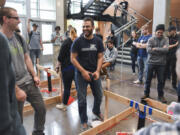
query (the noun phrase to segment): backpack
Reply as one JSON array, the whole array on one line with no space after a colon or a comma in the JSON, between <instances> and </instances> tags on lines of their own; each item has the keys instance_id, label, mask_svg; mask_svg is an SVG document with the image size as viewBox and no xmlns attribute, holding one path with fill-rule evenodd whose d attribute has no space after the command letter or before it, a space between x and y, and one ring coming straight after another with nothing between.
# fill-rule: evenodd
<instances>
[{"instance_id":1,"label":"backpack","mask_svg":"<svg viewBox=\"0 0 180 135\"><path fill-rule=\"evenodd\" d=\"M22 38L18 33L14 32L16 38L20 43L23 48L23 45L24 43Z\"/></svg>"}]
</instances>

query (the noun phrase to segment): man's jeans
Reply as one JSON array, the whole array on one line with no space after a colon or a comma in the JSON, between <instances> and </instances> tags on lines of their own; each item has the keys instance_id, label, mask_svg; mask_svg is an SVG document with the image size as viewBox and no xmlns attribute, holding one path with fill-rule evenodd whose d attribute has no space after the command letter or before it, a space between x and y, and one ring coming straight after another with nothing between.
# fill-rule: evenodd
<instances>
[{"instance_id":1,"label":"man's jeans","mask_svg":"<svg viewBox=\"0 0 180 135\"><path fill-rule=\"evenodd\" d=\"M81 121L82 124L87 123L88 119L87 114L87 104L86 100L87 92L87 86L89 83L92 91L92 93L94 97L94 101L93 110L92 110L94 114L98 115L102 112L100 112L100 107L102 100L102 88L101 81L100 79L91 81L92 82L89 82L84 79L79 71L75 71L75 79L76 83L78 100L78 105L79 113Z\"/></svg>"},{"instance_id":2,"label":"man's jeans","mask_svg":"<svg viewBox=\"0 0 180 135\"><path fill-rule=\"evenodd\" d=\"M25 92L27 95L27 100L32 106L35 112L34 119L34 130L32 135L43 135L45 120L46 114L46 110L43 100L42 96L39 90L35 85L34 82L29 83L31 84L27 84L21 87L20 88L25 91ZM20 114L21 118L22 122L23 120L23 110L24 102L18 102L18 110Z\"/></svg>"},{"instance_id":3,"label":"man's jeans","mask_svg":"<svg viewBox=\"0 0 180 135\"><path fill-rule=\"evenodd\" d=\"M150 89L151 81L153 77L153 72L155 71L157 75L158 84L157 87L158 93L158 97L162 97L164 95L163 88L164 80L163 82L164 76L165 65L157 65L147 64L147 72L146 76L145 89L144 93L145 95L149 95L150 93Z\"/></svg>"},{"instance_id":4,"label":"man's jeans","mask_svg":"<svg viewBox=\"0 0 180 135\"><path fill-rule=\"evenodd\" d=\"M146 60L147 62L147 57L140 57L138 56L137 60L138 64L139 72L138 78L141 83L143 80L143 76L144 70L145 68L145 76L146 74L147 66L146 68L147 65Z\"/></svg>"}]
</instances>

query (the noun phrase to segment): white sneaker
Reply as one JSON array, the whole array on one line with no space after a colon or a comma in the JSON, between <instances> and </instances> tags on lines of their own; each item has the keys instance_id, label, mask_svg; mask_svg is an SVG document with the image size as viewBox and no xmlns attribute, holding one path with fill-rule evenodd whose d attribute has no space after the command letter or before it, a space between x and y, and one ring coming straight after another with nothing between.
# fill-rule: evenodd
<instances>
[{"instance_id":1,"label":"white sneaker","mask_svg":"<svg viewBox=\"0 0 180 135\"><path fill-rule=\"evenodd\" d=\"M132 83L136 84L142 84L142 82L138 80L137 80Z\"/></svg>"},{"instance_id":2,"label":"white sneaker","mask_svg":"<svg viewBox=\"0 0 180 135\"><path fill-rule=\"evenodd\" d=\"M64 105L63 103L61 104L57 104L56 107L58 109L65 111L67 110L67 105Z\"/></svg>"}]
</instances>

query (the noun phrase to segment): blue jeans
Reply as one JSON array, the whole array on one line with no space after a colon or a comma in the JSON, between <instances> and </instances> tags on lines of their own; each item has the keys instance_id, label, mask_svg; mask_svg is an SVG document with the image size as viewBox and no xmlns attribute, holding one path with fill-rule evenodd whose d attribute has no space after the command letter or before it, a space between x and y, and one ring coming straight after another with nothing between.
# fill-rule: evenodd
<instances>
[{"instance_id":1,"label":"blue jeans","mask_svg":"<svg viewBox=\"0 0 180 135\"><path fill-rule=\"evenodd\" d=\"M87 114L87 104L86 100L87 92L87 86L89 83L92 91L92 93L94 97L94 101L93 110L92 110L94 114L98 115L102 112L100 112L100 107L102 100L102 88L101 81L100 79L91 81L92 82L89 82L84 79L79 71L75 71L75 78L77 91L78 101L78 106L80 118L82 124L87 123L88 119Z\"/></svg>"},{"instance_id":2,"label":"blue jeans","mask_svg":"<svg viewBox=\"0 0 180 135\"><path fill-rule=\"evenodd\" d=\"M139 72L138 78L141 83L143 80L143 76L144 70L145 68L145 75L146 73L146 68L147 62L146 64L147 58L148 57L140 57L138 56L137 60L138 64Z\"/></svg>"},{"instance_id":3,"label":"blue jeans","mask_svg":"<svg viewBox=\"0 0 180 135\"><path fill-rule=\"evenodd\" d=\"M180 80L178 83L177 91L177 95L180 96Z\"/></svg>"},{"instance_id":4,"label":"blue jeans","mask_svg":"<svg viewBox=\"0 0 180 135\"><path fill-rule=\"evenodd\" d=\"M150 89L151 81L153 77L153 72L155 71L157 75L158 84L157 87L158 93L158 97L162 97L164 95L163 88L164 84L163 86L164 82L164 75L165 65L156 65L148 64L147 67L147 71L145 85L145 89L144 94L149 96L150 92Z\"/></svg>"}]
</instances>

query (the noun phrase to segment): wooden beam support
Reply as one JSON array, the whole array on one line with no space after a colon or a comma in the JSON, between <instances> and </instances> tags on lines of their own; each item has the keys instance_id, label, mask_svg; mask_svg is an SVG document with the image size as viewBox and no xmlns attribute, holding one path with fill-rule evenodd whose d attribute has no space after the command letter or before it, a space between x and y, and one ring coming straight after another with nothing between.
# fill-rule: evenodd
<instances>
[{"instance_id":1,"label":"wooden beam support","mask_svg":"<svg viewBox=\"0 0 180 135\"><path fill-rule=\"evenodd\" d=\"M113 116L109 119L99 125L84 132L79 135L95 135L102 132L110 127L114 126L116 124L121 120L127 117L131 114L135 112L135 109L133 108L129 108L124 111L114 116Z\"/></svg>"},{"instance_id":2,"label":"wooden beam support","mask_svg":"<svg viewBox=\"0 0 180 135\"><path fill-rule=\"evenodd\" d=\"M118 101L128 106L130 105L130 101L131 101L130 99L119 95L111 92L109 91L104 91L104 94L108 96L108 97ZM167 122L173 122L172 116L166 113L156 109L152 108L152 116L159 118ZM144 105L140 103L138 103L139 107L139 110L144 111ZM146 112L148 112L148 109L151 107L147 106L146 108ZM133 108L135 108L135 104L134 103Z\"/></svg>"},{"instance_id":3,"label":"wooden beam support","mask_svg":"<svg viewBox=\"0 0 180 135\"><path fill-rule=\"evenodd\" d=\"M105 95L105 105L104 118L105 122L108 118L109 104L108 96L106 95ZM110 79L106 79L106 88L109 92L110 88Z\"/></svg>"},{"instance_id":4,"label":"wooden beam support","mask_svg":"<svg viewBox=\"0 0 180 135\"><path fill-rule=\"evenodd\" d=\"M164 111L162 112L167 112L167 105L162 103L149 98L146 98L145 100L149 106L150 106L159 110Z\"/></svg>"}]
</instances>

